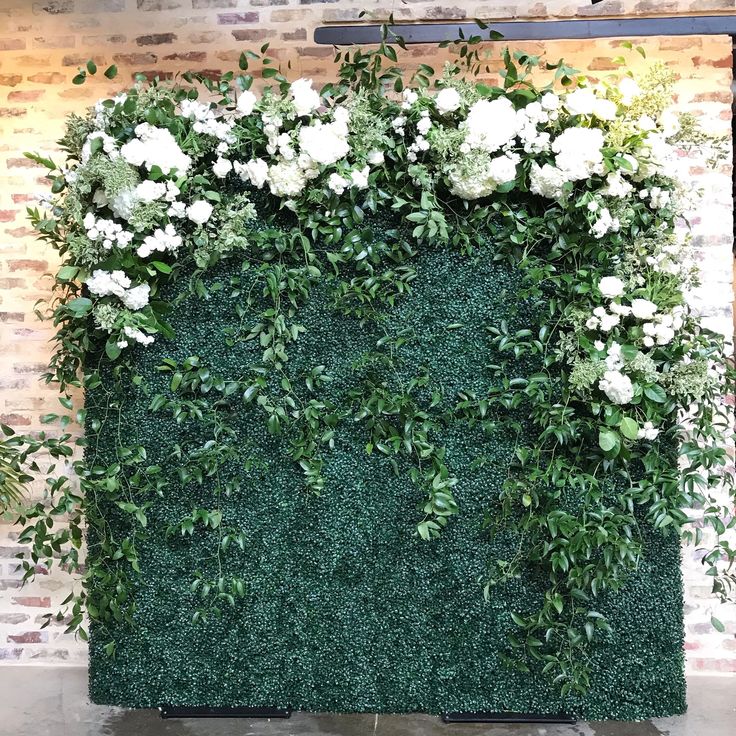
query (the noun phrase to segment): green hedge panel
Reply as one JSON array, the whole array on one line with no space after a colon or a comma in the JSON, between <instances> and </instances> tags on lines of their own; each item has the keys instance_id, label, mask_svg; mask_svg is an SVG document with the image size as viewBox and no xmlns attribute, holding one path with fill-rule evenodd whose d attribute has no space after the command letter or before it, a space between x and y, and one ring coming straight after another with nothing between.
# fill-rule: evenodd
<instances>
[{"instance_id":1,"label":"green hedge panel","mask_svg":"<svg viewBox=\"0 0 736 736\"><path fill-rule=\"evenodd\" d=\"M509 612L534 610L544 587L533 571L493 591L489 603L482 598L482 582L490 559L513 556L516 541L510 533L491 540L482 523L505 477L517 438L504 429L489 436L458 422L440 438L447 448L446 465L460 478L455 492L461 509L438 540L423 542L414 535L421 492L407 477L408 462L398 459L398 475L386 457L366 453L367 432L360 423L343 422L325 464L326 488L320 497L305 492L300 469L284 454L282 438L267 435L264 414L250 404L237 411L240 457L227 471L241 478L242 489L224 503L225 522L242 527L248 540L244 553L232 546L223 559L228 573L241 575L247 582L246 598L203 623L190 622L198 600L188 591L195 570L211 568L212 532L167 538L166 527L213 500L211 485L170 486L149 512L149 536L139 551L142 571L135 584L137 630L122 627L112 632L119 645L114 659L101 651L111 632L91 629L90 693L94 702L147 708L161 704L283 706L312 711L438 712L448 710L573 711L584 717L634 719L679 713L685 710L681 577L678 539L642 526L646 552L638 571L620 594L602 597L599 608L609 616L614 633L593 648L595 679L585 698L563 701L543 676L510 670L501 662L513 624ZM321 393L333 399L342 398L361 376L360 360L386 332L411 329L417 338L402 349L404 381L426 366L433 386L441 386L448 403L461 388L482 392L490 380L487 366L497 361L485 326L505 318L517 329L524 326L527 306L518 301L519 278L508 266L431 249L412 260L417 272L412 295L401 298L387 320L364 325L333 310L329 279L321 281L298 314L307 331L290 350L289 376L323 363L334 379ZM97 450L109 461L117 431L147 447L149 462L171 467L172 444L204 442L195 424L179 427L163 412L149 412L150 393L165 391L170 375L155 370L163 359L200 355L216 374L237 379L258 359L259 347L245 342L227 348L221 330L238 322L227 286L206 300L188 296L171 315L177 338L135 352L144 385L131 388L118 416L105 415L104 403L111 376L87 396L88 422L106 417ZM207 283L227 283L238 267L230 261L207 273ZM114 508L108 508L111 530L123 534L127 520ZM519 361L519 376L533 368ZM173 288L186 290L184 277Z\"/></svg>"}]
</instances>

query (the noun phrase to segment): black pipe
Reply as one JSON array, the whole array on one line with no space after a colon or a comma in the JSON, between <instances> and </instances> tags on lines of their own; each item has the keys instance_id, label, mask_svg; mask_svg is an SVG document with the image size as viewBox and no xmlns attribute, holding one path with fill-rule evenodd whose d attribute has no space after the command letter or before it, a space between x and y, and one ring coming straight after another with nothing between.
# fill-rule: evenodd
<instances>
[{"instance_id":1,"label":"black pipe","mask_svg":"<svg viewBox=\"0 0 736 736\"><path fill-rule=\"evenodd\" d=\"M504 40L538 40L583 39L611 37L622 38L642 36L713 35L736 35L736 15L714 16L675 16L644 18L591 19L535 21L484 21L489 28L502 34ZM388 27L392 32L402 37L407 44L434 43L458 39L460 30L467 37L484 34L476 23L407 23ZM356 24L317 27L314 33L314 43L339 46L343 45L380 43L381 39L381 25Z\"/></svg>"}]
</instances>

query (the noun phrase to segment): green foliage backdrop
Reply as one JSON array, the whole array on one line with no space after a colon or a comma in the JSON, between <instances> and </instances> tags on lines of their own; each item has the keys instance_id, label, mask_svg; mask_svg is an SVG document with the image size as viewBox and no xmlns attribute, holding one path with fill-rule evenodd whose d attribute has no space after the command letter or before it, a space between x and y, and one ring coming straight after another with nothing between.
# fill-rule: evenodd
<instances>
[{"instance_id":1,"label":"green foliage backdrop","mask_svg":"<svg viewBox=\"0 0 736 736\"><path fill-rule=\"evenodd\" d=\"M591 647L592 686L587 695L564 699L546 677L509 668L504 662L515 627L509 613L537 611L546 593L545 575L509 579L485 601L481 593L490 561L515 558L520 534L509 530L492 537L482 521L500 514L489 499L498 498L515 449L528 433L520 416L516 435L508 423L469 424L447 416L462 391L484 393L494 381L492 366L500 359L486 328L505 319L512 331L527 323L535 305L519 301L519 272L483 254L476 258L435 247L411 259L416 273L412 293L366 322L340 314L342 278L325 278L297 314L306 331L289 352L289 376L304 376L319 364L333 380L314 390L319 399L346 407L357 387L380 384L395 392L422 376L411 396L435 423L429 439L446 448L445 465L458 480L456 494L460 512L430 546L414 534L421 491L410 479L411 459L366 452L369 435L363 422L341 421L322 470L326 483L318 496L305 490L303 470L285 455L286 437L269 435L261 408L252 402L244 411L239 393L226 398L227 382L238 380L261 355L257 341L226 344L235 326L256 321L260 305L239 309L258 277L229 260L205 275L205 299L190 295L185 274L165 297L184 296L171 319L177 338L138 351L134 357L141 381L134 393L116 387L108 364L101 385L87 393L88 455L101 465L114 463L117 438L148 448L147 464L172 468L212 439L213 423L190 417L177 423L169 406L150 411L153 396L182 396L170 390L172 372L159 370L166 359L180 364L196 354L220 384L221 415L234 434L221 444L235 449L203 483L170 483L162 499L149 492L148 531L136 549L141 572L133 582L136 628L113 624L91 630L91 695L96 702L139 707L175 704L283 706L315 711L374 711L513 710L525 712L576 711L589 718L638 718L682 712L685 707L682 655L681 591L678 538L644 526L645 558L622 592L602 598L598 606L614 629ZM244 584L244 599L213 616L209 598L191 590L192 570L201 571L203 581L235 575ZM221 556L200 518L188 534L192 508L217 509L244 537L244 551L235 544ZM110 537L125 538L132 517L111 501L99 511L110 523ZM241 488L227 498L214 489L238 478ZM520 376L535 366L525 359L514 362ZM115 658L103 651L111 636L117 641ZM293 391L305 401L310 393L302 381ZM192 610L199 606L203 620L192 624Z\"/></svg>"}]
</instances>

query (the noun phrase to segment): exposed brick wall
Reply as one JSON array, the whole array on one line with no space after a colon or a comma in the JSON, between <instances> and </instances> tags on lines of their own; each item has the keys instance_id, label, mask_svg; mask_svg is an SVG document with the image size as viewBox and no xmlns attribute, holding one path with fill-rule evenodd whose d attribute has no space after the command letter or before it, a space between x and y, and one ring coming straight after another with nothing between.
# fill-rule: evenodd
<instances>
[{"instance_id":1,"label":"exposed brick wall","mask_svg":"<svg viewBox=\"0 0 736 736\"><path fill-rule=\"evenodd\" d=\"M50 330L33 316L33 304L48 293L44 273L55 268L56 257L33 239L24 209L44 187L43 171L22 156L24 150L52 153L66 113L82 109L102 95L115 92L139 70L169 76L184 69L223 70L235 67L241 50L270 40L274 57L291 66L289 76L307 75L324 81L332 74L331 49L312 44L313 27L323 23L353 21L363 8L376 20L393 11L397 19L531 18L634 14L652 15L679 12L736 13L734 0L612 0L596 5L566 2L412 3L297 0L0 0L0 420L24 430L39 428L39 415L58 409L55 394L37 383L48 357ZM78 662L86 660L86 647L64 633L62 624L40 630L43 613L54 609L69 592L71 581L62 571L39 575L34 584L19 590L17 531L0 521L0 662ZM726 134L731 130L731 45L729 37L680 37L641 40L651 59L661 59L677 70L677 105L702 115L709 129ZM712 174L699 161L692 161L693 181L708 192L693 236L706 281L701 305L715 328L731 333L731 226L732 218L730 165ZM692 550L686 550L684 566L686 578L687 648L691 670L736 671L736 610L717 611L727 627L726 635L715 634L708 624L713 602ZM614 67L610 59L622 52L616 40L525 43L526 50L565 60L600 77ZM80 88L70 84L77 67L92 56L100 67L116 63L121 75L112 83L100 76ZM427 61L440 69L443 55L429 46L411 47L409 64Z\"/></svg>"}]
</instances>

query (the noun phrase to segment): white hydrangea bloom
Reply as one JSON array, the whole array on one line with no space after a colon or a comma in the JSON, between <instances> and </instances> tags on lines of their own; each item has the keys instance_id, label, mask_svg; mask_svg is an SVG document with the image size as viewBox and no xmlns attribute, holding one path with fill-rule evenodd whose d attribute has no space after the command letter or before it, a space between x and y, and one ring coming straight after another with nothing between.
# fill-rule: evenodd
<instances>
[{"instance_id":1,"label":"white hydrangea bloom","mask_svg":"<svg viewBox=\"0 0 736 736\"><path fill-rule=\"evenodd\" d=\"M298 136L300 149L308 154L313 161L322 165L330 165L345 157L349 153L350 149L347 138L348 134L347 125L341 121L324 124L317 120L313 126L303 126L300 130Z\"/></svg>"},{"instance_id":2,"label":"white hydrangea bloom","mask_svg":"<svg viewBox=\"0 0 736 736\"><path fill-rule=\"evenodd\" d=\"M455 88L444 88L434 98L435 105L439 113L443 115L447 114L456 110L460 107L461 101L460 95Z\"/></svg>"},{"instance_id":3,"label":"white hydrangea bloom","mask_svg":"<svg viewBox=\"0 0 736 736\"><path fill-rule=\"evenodd\" d=\"M624 364L621 346L618 342L613 341L607 350L607 355L605 362L608 370L613 371L619 370Z\"/></svg>"},{"instance_id":4,"label":"white hydrangea bloom","mask_svg":"<svg viewBox=\"0 0 736 736\"><path fill-rule=\"evenodd\" d=\"M552 141L551 148L556 153L555 160L557 168L561 170L570 182L589 178L593 175L603 173L603 156L601 150L604 145L604 136L602 131L594 128L571 127L566 129Z\"/></svg>"},{"instance_id":5,"label":"white hydrangea bloom","mask_svg":"<svg viewBox=\"0 0 736 736\"><path fill-rule=\"evenodd\" d=\"M591 234L597 239L601 239L603 237L609 232L617 232L620 228L620 222L618 218L612 216L610 212L607 208L601 208L598 212L598 218L592 226L590 230Z\"/></svg>"},{"instance_id":6,"label":"white hydrangea bloom","mask_svg":"<svg viewBox=\"0 0 736 736\"><path fill-rule=\"evenodd\" d=\"M656 304L648 300L640 298L632 300L631 307L633 316L642 320L649 320L653 318L658 309Z\"/></svg>"},{"instance_id":7,"label":"white hydrangea bloom","mask_svg":"<svg viewBox=\"0 0 736 736\"><path fill-rule=\"evenodd\" d=\"M448 172L448 176L451 186L451 192L463 199L472 200L488 196L501 185L514 181L517 172L516 168L520 158L518 154L511 153L487 159L474 159L471 166L464 165L451 167Z\"/></svg>"},{"instance_id":8,"label":"white hydrangea bloom","mask_svg":"<svg viewBox=\"0 0 736 736\"><path fill-rule=\"evenodd\" d=\"M149 203L159 199L167 194L167 189L166 184L149 180L145 180L135 187L135 197L142 202Z\"/></svg>"},{"instance_id":9,"label":"white hydrangea bloom","mask_svg":"<svg viewBox=\"0 0 736 736\"><path fill-rule=\"evenodd\" d=\"M371 165L380 165L384 163L385 159L383 152L377 149L371 149L367 154L366 161Z\"/></svg>"},{"instance_id":10,"label":"white hydrangea bloom","mask_svg":"<svg viewBox=\"0 0 736 736\"><path fill-rule=\"evenodd\" d=\"M120 248L124 248L128 246L134 237L133 233L124 230L122 226L112 220L103 218L96 218L94 214L90 212L85 217L83 221L87 237L91 240L97 242L101 242L104 248L108 250L115 246Z\"/></svg>"},{"instance_id":11,"label":"white hydrangea bloom","mask_svg":"<svg viewBox=\"0 0 736 736\"><path fill-rule=\"evenodd\" d=\"M651 421L646 421L640 429L638 430L637 437L639 439L653 440L656 439L659 433L659 429L655 427Z\"/></svg>"},{"instance_id":12,"label":"white hydrangea bloom","mask_svg":"<svg viewBox=\"0 0 736 736\"><path fill-rule=\"evenodd\" d=\"M341 195L349 185L350 183L347 179L336 173L332 173L328 180L328 186L336 195Z\"/></svg>"},{"instance_id":13,"label":"white hydrangea bloom","mask_svg":"<svg viewBox=\"0 0 736 736\"><path fill-rule=\"evenodd\" d=\"M617 115L617 107L615 103L609 100L601 98L596 98L593 109L593 114L601 120L608 121L614 120Z\"/></svg>"},{"instance_id":14,"label":"white hydrangea bloom","mask_svg":"<svg viewBox=\"0 0 736 736\"><path fill-rule=\"evenodd\" d=\"M598 289L604 297L611 299L621 296L624 292L624 284L622 280L614 276L602 277L598 284Z\"/></svg>"},{"instance_id":15,"label":"white hydrangea bloom","mask_svg":"<svg viewBox=\"0 0 736 736\"><path fill-rule=\"evenodd\" d=\"M611 172L607 175L605 186L600 190L600 194L611 197L622 198L627 196L633 190L633 186L623 178L620 171L615 172Z\"/></svg>"},{"instance_id":16,"label":"white hydrangea bloom","mask_svg":"<svg viewBox=\"0 0 736 736\"><path fill-rule=\"evenodd\" d=\"M147 236L136 251L139 257L144 258L157 251L162 252L175 252L182 244L182 237L178 235L173 225L169 223L163 229L157 228L152 235Z\"/></svg>"},{"instance_id":17,"label":"white hydrangea bloom","mask_svg":"<svg viewBox=\"0 0 736 736\"><path fill-rule=\"evenodd\" d=\"M124 305L133 311L137 311L145 307L149 302L150 288L149 284L144 283L127 290L120 298Z\"/></svg>"},{"instance_id":18,"label":"white hydrangea bloom","mask_svg":"<svg viewBox=\"0 0 736 736\"><path fill-rule=\"evenodd\" d=\"M208 202L204 200L197 200L188 206L186 212L188 219L198 225L204 225L209 219L213 211L213 206Z\"/></svg>"},{"instance_id":19,"label":"white hydrangea bloom","mask_svg":"<svg viewBox=\"0 0 736 736\"><path fill-rule=\"evenodd\" d=\"M138 343L144 345L148 345L154 343L154 337L145 334L140 329L129 326L125 326L123 331L126 336ZM127 341L121 341L126 344L117 343L121 347L127 347Z\"/></svg>"},{"instance_id":20,"label":"white hydrangea bloom","mask_svg":"<svg viewBox=\"0 0 736 736\"><path fill-rule=\"evenodd\" d=\"M109 272L99 269L93 270L92 277L88 277L85 283L91 293L101 297L111 295L122 297L131 284L130 278L121 270L116 270Z\"/></svg>"},{"instance_id":21,"label":"white hydrangea bloom","mask_svg":"<svg viewBox=\"0 0 736 736\"><path fill-rule=\"evenodd\" d=\"M368 187L369 168L366 164L362 169L354 169L350 172L351 186L359 189L363 189Z\"/></svg>"},{"instance_id":22,"label":"white hydrangea bloom","mask_svg":"<svg viewBox=\"0 0 736 736\"><path fill-rule=\"evenodd\" d=\"M407 109L411 108L413 104L415 104L419 97L419 95L413 90L408 88L403 90L402 95L403 100L401 105L403 109Z\"/></svg>"},{"instance_id":23,"label":"white hydrangea bloom","mask_svg":"<svg viewBox=\"0 0 736 736\"><path fill-rule=\"evenodd\" d=\"M321 103L320 97L318 92L312 88L312 80L302 78L293 82L290 86L290 92L296 112L298 116L306 116L318 109Z\"/></svg>"},{"instance_id":24,"label":"white hydrangea bloom","mask_svg":"<svg viewBox=\"0 0 736 736\"><path fill-rule=\"evenodd\" d=\"M592 115L596 105L596 96L593 90L588 88L578 88L566 95L564 99L564 106L571 115Z\"/></svg>"},{"instance_id":25,"label":"white hydrangea bloom","mask_svg":"<svg viewBox=\"0 0 736 736\"><path fill-rule=\"evenodd\" d=\"M268 181L270 190L275 196L288 197L292 197L296 196L302 192L306 184L307 180L301 167L295 162L282 162L269 167L268 172Z\"/></svg>"},{"instance_id":26,"label":"white hydrangea bloom","mask_svg":"<svg viewBox=\"0 0 736 736\"><path fill-rule=\"evenodd\" d=\"M548 112L553 111L557 111L560 107L561 102L559 96L553 92L546 92L540 99L540 104L543 109Z\"/></svg>"},{"instance_id":27,"label":"white hydrangea bloom","mask_svg":"<svg viewBox=\"0 0 736 736\"><path fill-rule=\"evenodd\" d=\"M636 81L630 77L626 76L618 82L618 90L622 97L622 103L627 106L631 105L631 104L635 98L642 94L642 91Z\"/></svg>"},{"instance_id":28,"label":"white hydrangea bloom","mask_svg":"<svg viewBox=\"0 0 736 736\"><path fill-rule=\"evenodd\" d=\"M509 99L504 96L491 101L483 99L474 103L470 109L463 127L465 131L465 143L472 149L476 149L492 153L507 145L516 137L519 127L517 113Z\"/></svg>"},{"instance_id":29,"label":"white hydrangea bloom","mask_svg":"<svg viewBox=\"0 0 736 736\"><path fill-rule=\"evenodd\" d=\"M191 158L184 154L173 135L166 129L158 128L147 123L141 123L135 128L136 138L123 145L120 152L126 162L136 167L145 166L149 171L156 165L166 176L175 170L180 174L186 174L191 166Z\"/></svg>"},{"instance_id":30,"label":"white hydrangea bloom","mask_svg":"<svg viewBox=\"0 0 736 736\"><path fill-rule=\"evenodd\" d=\"M599 387L614 404L621 405L627 404L633 399L634 391L633 385L629 377L619 371L607 370L604 375L599 381Z\"/></svg>"},{"instance_id":31,"label":"white hydrangea bloom","mask_svg":"<svg viewBox=\"0 0 736 736\"><path fill-rule=\"evenodd\" d=\"M544 164L541 168L534 160L531 165L530 174L530 191L535 194L542 196L549 199L558 199L563 196L563 188L568 180L564 172L550 164Z\"/></svg>"}]
</instances>

